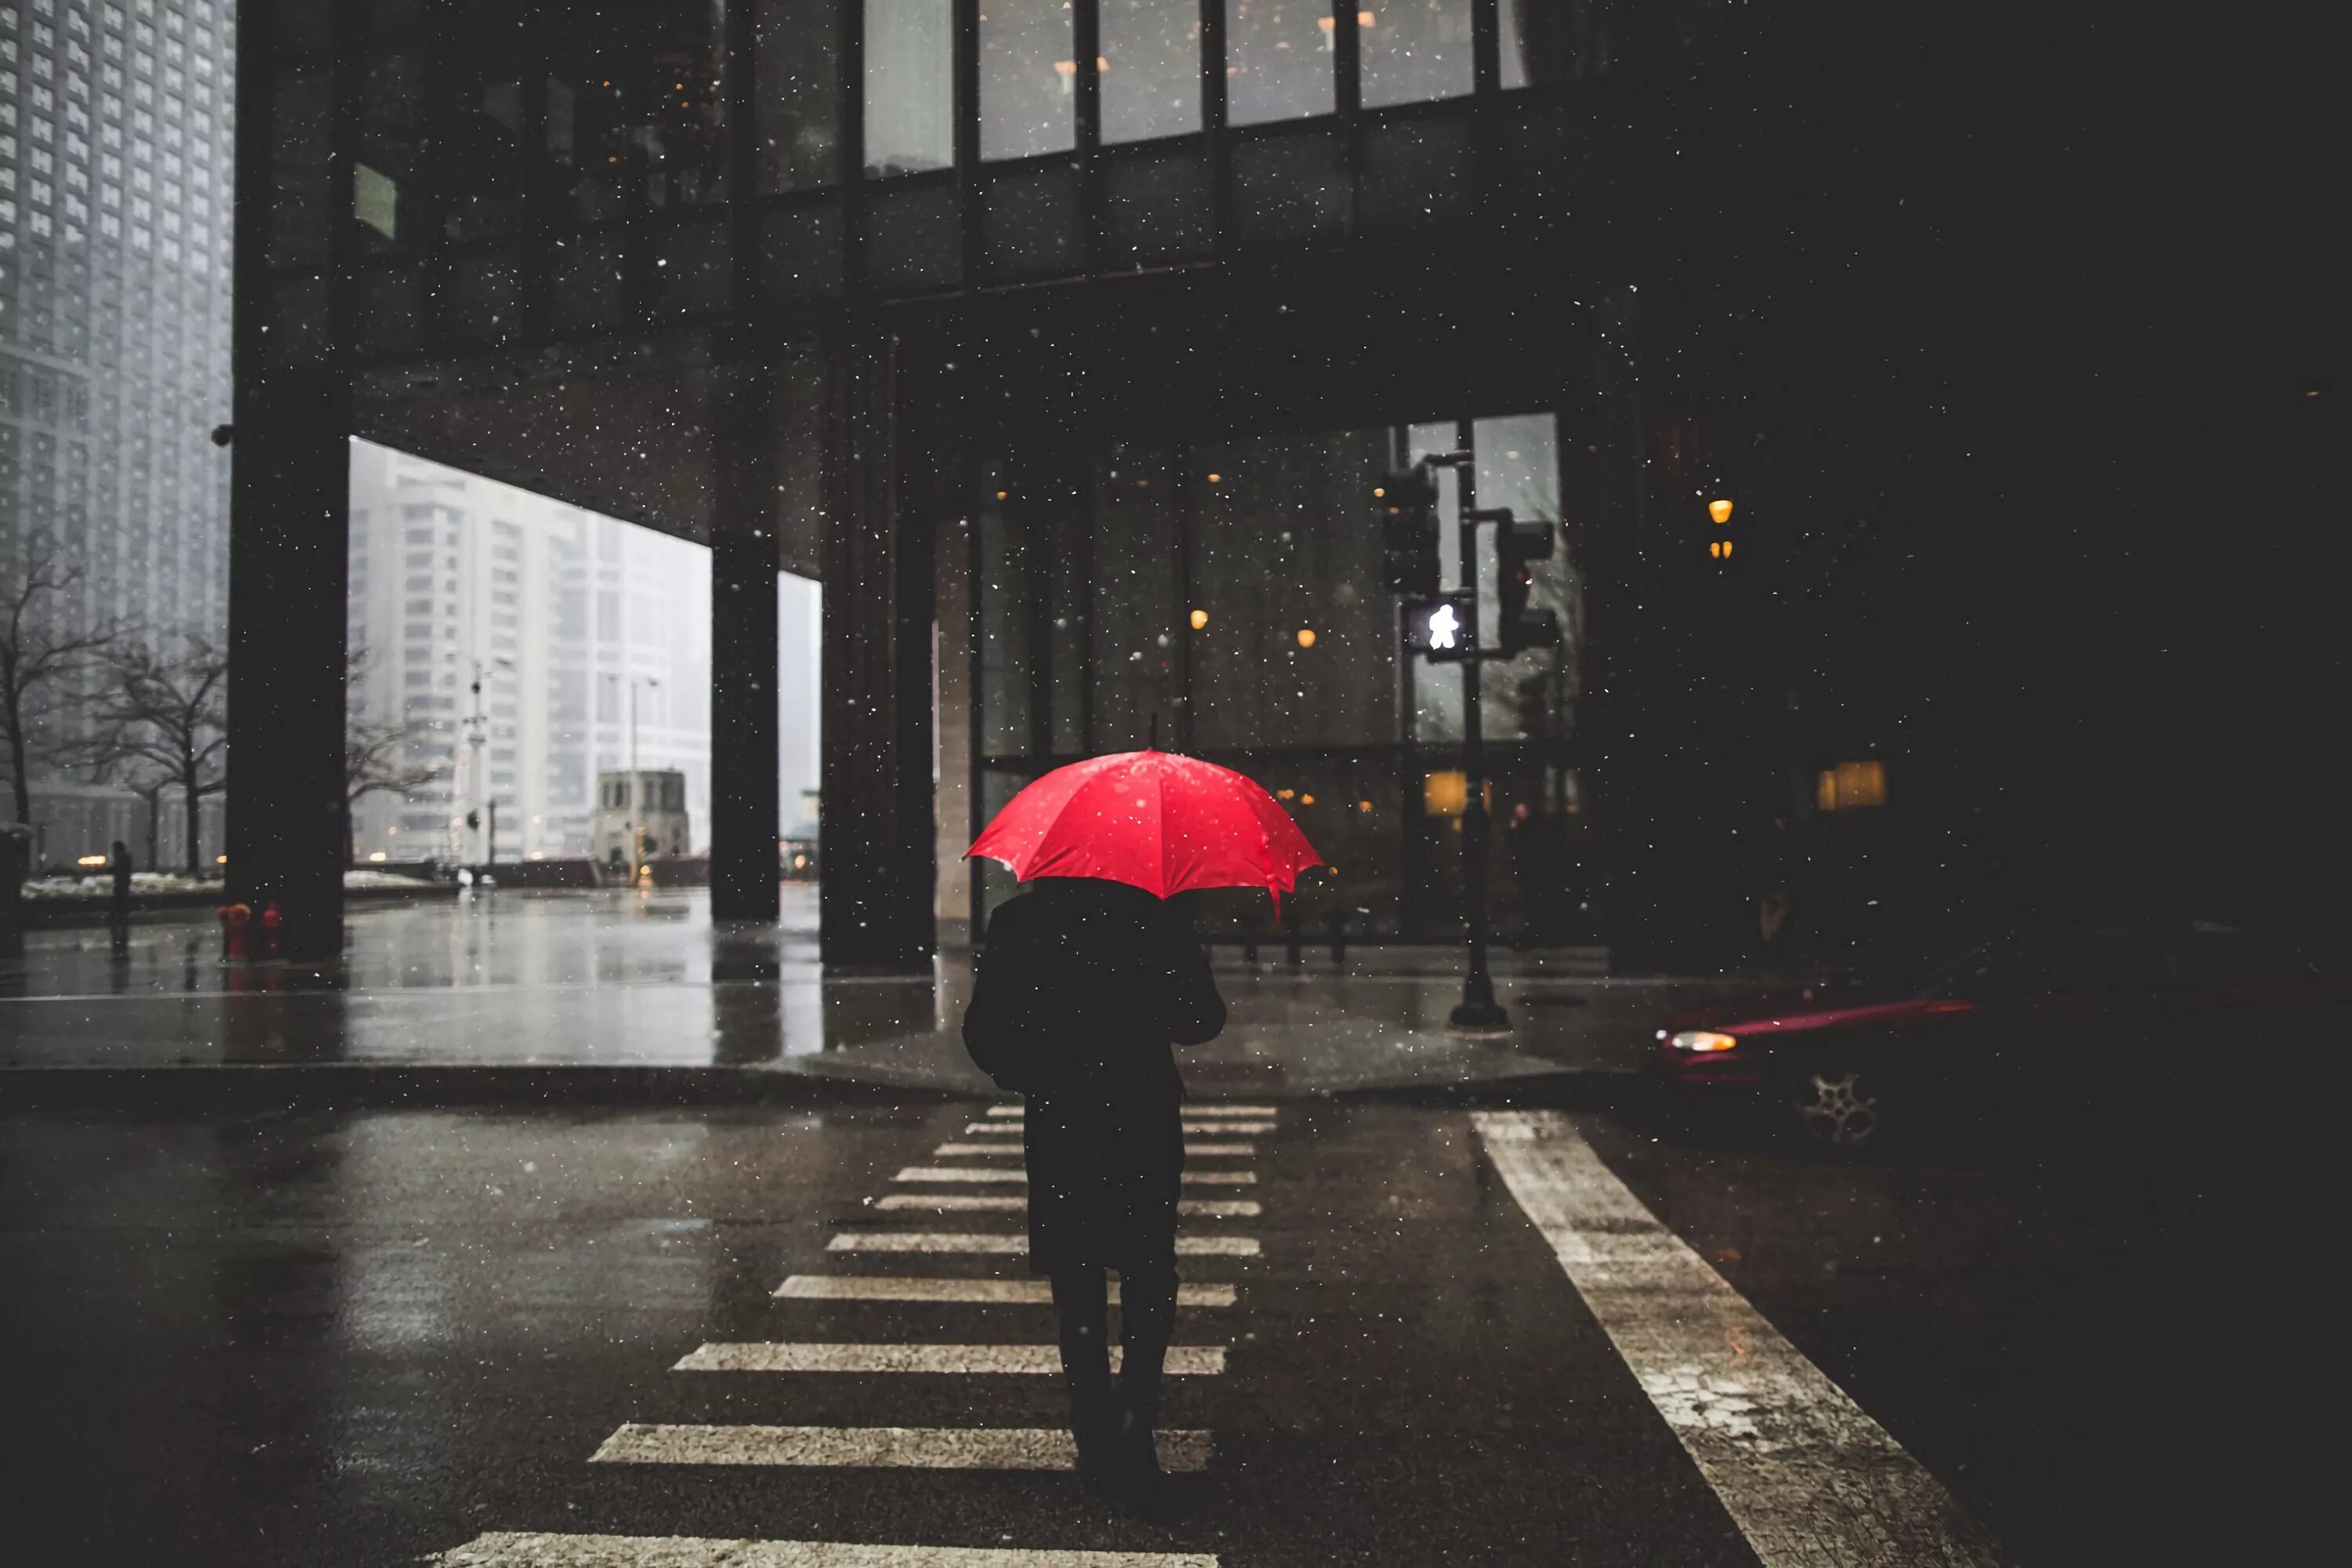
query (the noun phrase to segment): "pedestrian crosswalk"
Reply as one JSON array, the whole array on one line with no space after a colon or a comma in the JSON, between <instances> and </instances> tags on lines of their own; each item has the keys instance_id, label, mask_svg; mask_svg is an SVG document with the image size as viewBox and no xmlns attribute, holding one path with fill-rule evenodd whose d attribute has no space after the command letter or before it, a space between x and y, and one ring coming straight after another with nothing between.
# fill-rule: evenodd
<instances>
[{"instance_id":1,"label":"pedestrian crosswalk","mask_svg":"<svg viewBox=\"0 0 2352 1568\"><path fill-rule=\"evenodd\" d=\"M874 1344L761 1342L702 1344L674 1365L672 1371L884 1373L893 1373L942 1375L1060 1375L1059 1348L1053 1344ZM1163 1369L1168 1375L1222 1375L1225 1370L1227 1348L1222 1345L1174 1345L1167 1351ZM1108 1347L1114 1372L1122 1356L1121 1346Z\"/></svg>"},{"instance_id":2,"label":"pedestrian crosswalk","mask_svg":"<svg viewBox=\"0 0 2352 1568\"><path fill-rule=\"evenodd\" d=\"M487 1534L438 1558L445 1568L1217 1568L1218 1558L1208 1554L982 1548L556 1533L501 1532Z\"/></svg>"},{"instance_id":3,"label":"pedestrian crosswalk","mask_svg":"<svg viewBox=\"0 0 2352 1568\"><path fill-rule=\"evenodd\" d=\"M892 1260L936 1258L939 1270L1025 1257L1025 1230L924 1228L877 1224L833 1235L824 1253L850 1266L843 1271L791 1273L770 1293L787 1327L795 1303L900 1303L932 1310L977 1328L1002 1309L1047 1309L1021 1321L1034 1338L1023 1342L840 1342L790 1339L704 1342L683 1354L670 1370L704 1376L1059 1377L1048 1280L1034 1274L886 1272ZM617 1426L587 1459L595 1465L1007 1473L1071 1470L1076 1456L1069 1432L1057 1427L723 1424L628 1420ZM436 1558L446 1568L593 1568L624 1564L678 1568L1218 1568L1214 1554L1109 1552L1009 1543L956 1546L549 1532L488 1532ZM880 1216L1013 1215L1026 1210L1026 1174L1018 1164L1024 1106L997 1105L931 1152L931 1163L900 1167L862 1209ZM1257 1139L1276 1133L1282 1117L1275 1105L1190 1105L1183 1115L1188 1158L1207 1162L1182 1173L1186 1188L1255 1187ZM1178 1308L1214 1315L1192 1332L1210 1342L1171 1345L1164 1370L1176 1379L1227 1377L1233 1333L1222 1318L1240 1303L1239 1279L1181 1279ZM1260 1237L1233 1232L1223 1223L1261 1216L1260 1198L1183 1196L1179 1215L1209 1226L1177 1237L1177 1256L1212 1269L1243 1268L1264 1255ZM1212 1431L1171 1426L1157 1434L1162 1469L1178 1474L1209 1470L1217 1447Z\"/></svg>"},{"instance_id":4,"label":"pedestrian crosswalk","mask_svg":"<svg viewBox=\"0 0 2352 1568\"><path fill-rule=\"evenodd\" d=\"M773 1293L776 1299L1051 1305L1050 1287L1045 1279L990 1279L954 1278L910 1278L892 1276L823 1276L795 1275L788 1278ZM1228 1284L1181 1282L1178 1290L1179 1307L1231 1308L1236 1301L1235 1287Z\"/></svg>"}]
</instances>

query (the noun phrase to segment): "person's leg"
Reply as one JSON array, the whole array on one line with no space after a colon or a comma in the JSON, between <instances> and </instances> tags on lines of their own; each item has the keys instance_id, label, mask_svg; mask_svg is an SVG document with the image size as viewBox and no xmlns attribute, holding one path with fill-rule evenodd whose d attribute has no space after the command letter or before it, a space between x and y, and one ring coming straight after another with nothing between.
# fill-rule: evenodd
<instances>
[{"instance_id":1,"label":"person's leg","mask_svg":"<svg viewBox=\"0 0 2352 1568\"><path fill-rule=\"evenodd\" d=\"M1122 1268L1120 1279L1123 1357L1119 1402L1147 1431L1156 1424L1163 1365L1174 1322L1178 1282L1174 1266L1163 1262Z\"/></svg>"},{"instance_id":2,"label":"person's leg","mask_svg":"<svg viewBox=\"0 0 2352 1568\"><path fill-rule=\"evenodd\" d=\"M1071 1426L1082 1477L1091 1484L1099 1476L1106 1440L1115 1423L1114 1396L1108 1363L1106 1274L1099 1265L1076 1265L1055 1269L1049 1278L1056 1313L1060 1352L1071 1404Z\"/></svg>"}]
</instances>

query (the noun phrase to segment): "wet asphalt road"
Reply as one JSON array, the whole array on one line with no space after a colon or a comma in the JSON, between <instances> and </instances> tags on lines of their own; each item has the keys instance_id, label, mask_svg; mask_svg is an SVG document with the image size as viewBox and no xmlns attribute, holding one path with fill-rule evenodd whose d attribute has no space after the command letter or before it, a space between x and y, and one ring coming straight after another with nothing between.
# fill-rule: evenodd
<instances>
[{"instance_id":1,"label":"wet asphalt road","mask_svg":"<svg viewBox=\"0 0 2352 1568\"><path fill-rule=\"evenodd\" d=\"M1234 1284L1235 1306L1184 1312L1177 1342L1231 1348L1225 1373L1172 1379L1164 1426L1210 1432L1215 1451L1173 1525L1110 1517L1059 1472L590 1464L623 1422L848 1427L1054 1427L1062 1405L1053 1376L671 1371L702 1342L1049 1344L1050 1311L1039 1306L773 1299L793 1275L1023 1279L1018 1258L844 1255L827 1247L845 1232L1014 1230L1018 1214L877 1208L981 1113L973 1105L824 1111L328 1112L225 1121L21 1115L0 1122L0 1294L6 1329L5 1535L12 1561L236 1564L413 1562L499 1531L1216 1553L1223 1563L1751 1563L1759 1559L1494 1169L1464 1110L1287 1101L1249 1161L1198 1157L1194 1169L1251 1169L1255 1184L1193 1191L1260 1204L1257 1215L1187 1218L1184 1236L1255 1237L1260 1256L1185 1258L1187 1283ZM1671 1131L1645 1115L1578 1112L1569 1118L1612 1172L2027 1563L2165 1562L2168 1522L2144 1504L2185 1420L2162 1370L2178 1353L2164 1279L2182 1219L2165 1184L2081 1167L1836 1162L1748 1139Z\"/></svg>"}]
</instances>

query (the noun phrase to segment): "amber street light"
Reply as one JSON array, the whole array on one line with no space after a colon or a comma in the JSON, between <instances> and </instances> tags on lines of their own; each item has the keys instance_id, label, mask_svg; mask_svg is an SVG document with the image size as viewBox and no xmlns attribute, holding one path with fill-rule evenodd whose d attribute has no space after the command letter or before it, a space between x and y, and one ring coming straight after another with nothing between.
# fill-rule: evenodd
<instances>
[{"instance_id":1,"label":"amber street light","mask_svg":"<svg viewBox=\"0 0 2352 1568\"><path fill-rule=\"evenodd\" d=\"M1209 621L1209 615L1204 609L1195 608L1190 614L1190 624L1194 630L1203 629Z\"/></svg>"},{"instance_id":2,"label":"amber street light","mask_svg":"<svg viewBox=\"0 0 2352 1568\"><path fill-rule=\"evenodd\" d=\"M1713 521L1719 525L1727 525L1734 510L1734 504L1729 499L1717 499L1709 502L1707 510Z\"/></svg>"},{"instance_id":3,"label":"amber street light","mask_svg":"<svg viewBox=\"0 0 2352 1568\"><path fill-rule=\"evenodd\" d=\"M1300 628L1297 634L1297 640L1301 648L1311 648L1316 644L1317 635L1311 628Z\"/></svg>"}]
</instances>

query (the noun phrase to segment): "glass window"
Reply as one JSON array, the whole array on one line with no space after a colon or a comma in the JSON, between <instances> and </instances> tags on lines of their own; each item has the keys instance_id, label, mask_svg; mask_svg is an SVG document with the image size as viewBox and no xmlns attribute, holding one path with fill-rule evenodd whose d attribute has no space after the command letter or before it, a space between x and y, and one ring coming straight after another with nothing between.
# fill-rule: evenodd
<instances>
[{"instance_id":1,"label":"glass window","mask_svg":"<svg viewBox=\"0 0 2352 1568\"><path fill-rule=\"evenodd\" d=\"M1474 90L1471 0L1361 0L1359 23L1361 103L1371 107L1466 95Z\"/></svg>"},{"instance_id":2,"label":"glass window","mask_svg":"<svg viewBox=\"0 0 2352 1568\"><path fill-rule=\"evenodd\" d=\"M1333 64L1334 24L1330 6L1322 0L1225 0L1229 122L1249 124L1331 113L1336 109Z\"/></svg>"},{"instance_id":3,"label":"glass window","mask_svg":"<svg viewBox=\"0 0 2352 1568\"><path fill-rule=\"evenodd\" d=\"M949 168L953 164L950 0L866 0L864 45L865 96L864 107L865 173L878 177Z\"/></svg>"},{"instance_id":4,"label":"glass window","mask_svg":"<svg viewBox=\"0 0 2352 1568\"><path fill-rule=\"evenodd\" d=\"M762 0L758 16L757 59L761 189L772 192L821 187L839 182L838 0Z\"/></svg>"},{"instance_id":5,"label":"glass window","mask_svg":"<svg viewBox=\"0 0 2352 1568\"><path fill-rule=\"evenodd\" d=\"M1073 47L1074 11L1062 0L985 0L979 19L980 63L980 151L982 160L1010 159L1070 150L1075 146L1076 63Z\"/></svg>"},{"instance_id":6,"label":"glass window","mask_svg":"<svg viewBox=\"0 0 2352 1568\"><path fill-rule=\"evenodd\" d=\"M1200 9L1196 0L1100 0L1102 141L1108 144L1194 132L1202 127Z\"/></svg>"}]
</instances>

